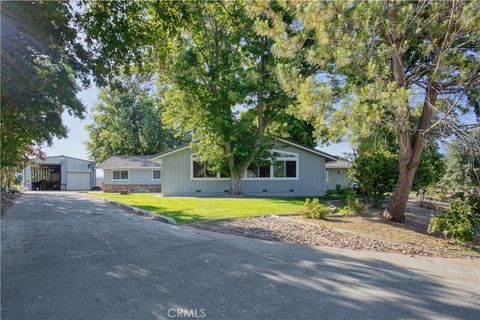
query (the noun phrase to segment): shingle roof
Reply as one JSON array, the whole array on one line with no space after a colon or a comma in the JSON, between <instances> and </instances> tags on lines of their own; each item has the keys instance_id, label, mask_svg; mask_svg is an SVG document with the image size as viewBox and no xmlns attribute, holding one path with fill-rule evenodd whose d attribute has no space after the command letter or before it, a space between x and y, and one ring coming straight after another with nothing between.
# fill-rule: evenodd
<instances>
[{"instance_id":1,"label":"shingle roof","mask_svg":"<svg viewBox=\"0 0 480 320\"><path fill-rule=\"evenodd\" d=\"M337 169L350 168L352 167L352 163L348 161L344 160L339 160L335 161L326 163L326 168L329 169Z\"/></svg>"},{"instance_id":2,"label":"shingle roof","mask_svg":"<svg viewBox=\"0 0 480 320\"><path fill-rule=\"evenodd\" d=\"M113 156L109 158L103 162L98 165L98 168L104 169L121 168L158 168L161 166L159 163L149 160L149 156Z\"/></svg>"}]
</instances>

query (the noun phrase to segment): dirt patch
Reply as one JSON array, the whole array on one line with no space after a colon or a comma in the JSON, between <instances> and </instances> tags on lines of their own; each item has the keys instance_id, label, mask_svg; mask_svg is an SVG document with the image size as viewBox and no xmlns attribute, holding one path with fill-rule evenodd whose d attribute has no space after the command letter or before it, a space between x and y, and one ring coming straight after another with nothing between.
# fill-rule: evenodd
<instances>
[{"instance_id":1,"label":"dirt patch","mask_svg":"<svg viewBox=\"0 0 480 320\"><path fill-rule=\"evenodd\" d=\"M265 216L243 219L218 220L201 222L189 225L195 228L212 231L235 234L269 240L304 244L312 246L324 246L383 252L388 252L412 255L459 258L480 258L480 253L470 248L449 243L443 239L420 233L412 228L407 226L387 223L376 218L352 217L336 217L325 220L308 220L298 216Z\"/></svg>"},{"instance_id":2,"label":"dirt patch","mask_svg":"<svg viewBox=\"0 0 480 320\"><path fill-rule=\"evenodd\" d=\"M11 205L15 200L17 198L20 196L20 193L1 192L0 210L0 214L3 216Z\"/></svg>"}]
</instances>

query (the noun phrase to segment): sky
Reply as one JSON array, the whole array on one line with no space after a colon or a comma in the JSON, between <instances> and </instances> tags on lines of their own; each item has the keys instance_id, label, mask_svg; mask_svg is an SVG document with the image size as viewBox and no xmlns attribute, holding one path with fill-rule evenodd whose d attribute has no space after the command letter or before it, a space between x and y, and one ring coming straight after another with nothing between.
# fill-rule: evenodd
<instances>
[{"instance_id":1,"label":"sky","mask_svg":"<svg viewBox=\"0 0 480 320\"><path fill-rule=\"evenodd\" d=\"M91 109L98 101L97 97L99 89L93 85L91 88L81 91L78 95L85 105L87 110L87 115L83 120L70 116L66 111L63 115L63 121L69 130L67 138L61 139L54 139L52 146L43 148L48 157L49 156L63 155L83 159L89 159L85 144L88 139L88 133L84 126L91 122ZM319 146L318 149L333 155L341 156L345 153L351 153L353 148L346 142L345 143L333 144L326 146Z\"/></svg>"},{"instance_id":2,"label":"sky","mask_svg":"<svg viewBox=\"0 0 480 320\"><path fill-rule=\"evenodd\" d=\"M88 154L86 150L85 143L88 139L88 134L84 126L91 121L90 114L91 108L97 103L98 87L93 86L88 89L82 91L77 95L85 105L87 110L86 118L82 120L71 116L66 111L62 116L64 124L68 127L68 137L63 139L54 139L52 146L43 148L48 156L64 155L82 159L89 159Z\"/></svg>"}]
</instances>

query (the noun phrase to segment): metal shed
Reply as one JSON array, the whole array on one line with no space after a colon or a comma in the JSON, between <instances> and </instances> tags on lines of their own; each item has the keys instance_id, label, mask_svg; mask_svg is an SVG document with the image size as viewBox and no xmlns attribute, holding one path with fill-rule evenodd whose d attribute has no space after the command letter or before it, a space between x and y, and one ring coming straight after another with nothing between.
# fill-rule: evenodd
<instances>
[{"instance_id":1,"label":"metal shed","mask_svg":"<svg viewBox=\"0 0 480 320\"><path fill-rule=\"evenodd\" d=\"M95 162L61 155L57 156L48 157L44 160L38 160L34 165L26 167L23 171L23 186L24 190L60 190L83 191L91 190L95 185Z\"/></svg>"}]
</instances>

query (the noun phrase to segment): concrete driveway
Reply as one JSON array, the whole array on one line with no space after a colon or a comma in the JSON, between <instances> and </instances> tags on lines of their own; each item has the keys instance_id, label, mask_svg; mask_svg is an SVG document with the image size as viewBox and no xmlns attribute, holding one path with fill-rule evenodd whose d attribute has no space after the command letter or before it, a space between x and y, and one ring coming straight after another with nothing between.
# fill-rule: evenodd
<instances>
[{"instance_id":1,"label":"concrete driveway","mask_svg":"<svg viewBox=\"0 0 480 320\"><path fill-rule=\"evenodd\" d=\"M480 317L479 261L423 258L335 249L318 249L212 233L157 222L136 216L98 200L74 193L52 193L26 193L9 209L1 224L1 277L2 319L173 319L190 318L241 319L476 319Z\"/></svg>"}]
</instances>

